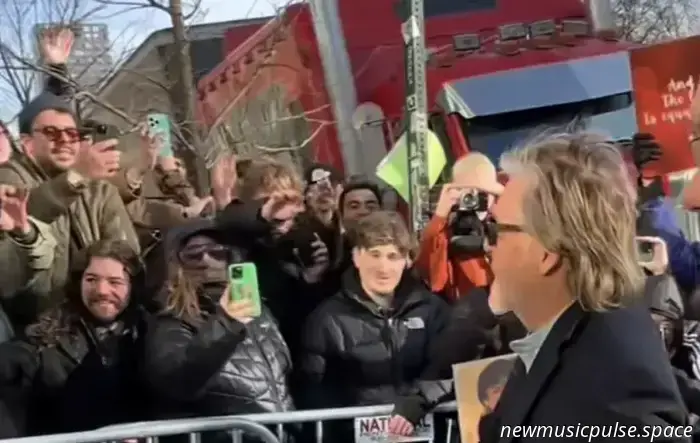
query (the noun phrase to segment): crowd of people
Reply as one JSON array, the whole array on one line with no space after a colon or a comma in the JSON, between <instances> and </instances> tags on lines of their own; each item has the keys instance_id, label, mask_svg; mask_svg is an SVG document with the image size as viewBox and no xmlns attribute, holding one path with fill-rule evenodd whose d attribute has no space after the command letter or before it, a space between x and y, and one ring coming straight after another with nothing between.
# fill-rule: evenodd
<instances>
[{"instance_id":1,"label":"crowd of people","mask_svg":"<svg viewBox=\"0 0 700 443\"><path fill-rule=\"evenodd\" d=\"M19 141L15 147L5 128L0 136L0 261L0 439L81 431L127 422L384 404L396 405L388 426L392 434L404 436L439 403L453 397L452 364L512 353L519 356L502 396L480 428L480 442L503 441L500 426L528 424L659 426L691 426L700 413L700 307L694 292L700 278L700 245L688 241L674 220L661 178L645 178L641 172L662 151L652 138L640 135L625 143L612 143L589 134L553 135L506 154L500 164L506 183L486 156L474 152L456 161L427 227L417 243L400 214L383 208L383 191L369 178L346 179L329 165L312 164L301 174L291 165L266 156L243 160L226 154L211 169L211 196L196 196L181 160L161 154L161 140L144 130L137 146L128 146L111 125L78 119L67 99L71 89L54 77L47 86L19 115ZM477 214L484 231L484 249L466 254L452 248L452 223L461 198L472 189L485 196L486 208ZM229 265L254 263L262 306L231 296ZM59 35L41 41L45 62L55 72L64 72L67 55ZM352 434L341 421L324 432L327 442L352 441ZM315 441L306 428L286 428L289 442ZM639 237L653 244L652 260L640 261ZM231 441L223 431L204 434L204 442ZM125 165L121 151L138 152L136 163ZM690 441L687 436L665 435L655 441ZM695 198L695 181L687 188L688 202ZM700 109L693 113L700 135Z\"/></svg>"}]
</instances>

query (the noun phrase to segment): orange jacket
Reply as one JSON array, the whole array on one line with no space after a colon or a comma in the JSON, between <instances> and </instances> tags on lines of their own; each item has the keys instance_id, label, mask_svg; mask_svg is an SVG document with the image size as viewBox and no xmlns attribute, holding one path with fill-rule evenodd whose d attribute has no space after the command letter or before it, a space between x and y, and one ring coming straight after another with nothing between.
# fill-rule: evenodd
<instances>
[{"instance_id":1,"label":"orange jacket","mask_svg":"<svg viewBox=\"0 0 700 443\"><path fill-rule=\"evenodd\" d=\"M423 232L418 255L415 265L416 269L423 275L433 292L445 294L450 300L454 300L466 294L473 288L487 286L492 282L493 277L489 266L484 258L478 257L457 262L448 258L449 231L446 217L433 216Z\"/></svg>"}]
</instances>

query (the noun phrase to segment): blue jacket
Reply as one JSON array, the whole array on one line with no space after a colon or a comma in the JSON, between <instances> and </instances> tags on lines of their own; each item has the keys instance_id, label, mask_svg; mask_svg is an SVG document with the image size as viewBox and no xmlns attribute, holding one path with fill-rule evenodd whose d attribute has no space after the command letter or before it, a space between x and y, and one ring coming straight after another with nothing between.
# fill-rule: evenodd
<instances>
[{"instance_id":1,"label":"blue jacket","mask_svg":"<svg viewBox=\"0 0 700 443\"><path fill-rule=\"evenodd\" d=\"M692 292L700 283L700 243L688 241L678 223L672 203L668 199L660 198L646 202L642 209L656 235L666 242L669 255L669 267L679 286L685 292Z\"/></svg>"}]
</instances>

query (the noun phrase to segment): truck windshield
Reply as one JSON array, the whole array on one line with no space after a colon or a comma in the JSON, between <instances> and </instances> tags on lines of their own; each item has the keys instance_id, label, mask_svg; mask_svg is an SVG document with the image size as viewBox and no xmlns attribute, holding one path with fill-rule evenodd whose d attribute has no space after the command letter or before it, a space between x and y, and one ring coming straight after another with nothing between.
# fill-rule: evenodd
<instances>
[{"instance_id":1,"label":"truck windshield","mask_svg":"<svg viewBox=\"0 0 700 443\"><path fill-rule=\"evenodd\" d=\"M471 150L485 153L496 164L504 151L543 133L555 133L564 130L573 124L578 128L600 133L613 139L628 138L635 132L636 124L631 94L627 93L584 102L580 102L483 117L478 117L468 120L462 120L462 128Z\"/></svg>"}]
</instances>

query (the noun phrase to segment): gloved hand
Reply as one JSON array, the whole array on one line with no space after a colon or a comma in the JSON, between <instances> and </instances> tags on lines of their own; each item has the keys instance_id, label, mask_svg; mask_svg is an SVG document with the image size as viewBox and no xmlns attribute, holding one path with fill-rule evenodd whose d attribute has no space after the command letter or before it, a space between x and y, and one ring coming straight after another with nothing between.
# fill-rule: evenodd
<instances>
[{"instance_id":1,"label":"gloved hand","mask_svg":"<svg viewBox=\"0 0 700 443\"><path fill-rule=\"evenodd\" d=\"M632 156L635 167L641 172L646 165L661 158L662 154L662 148L658 143L653 135L648 133L636 133L631 140L632 148Z\"/></svg>"}]
</instances>

